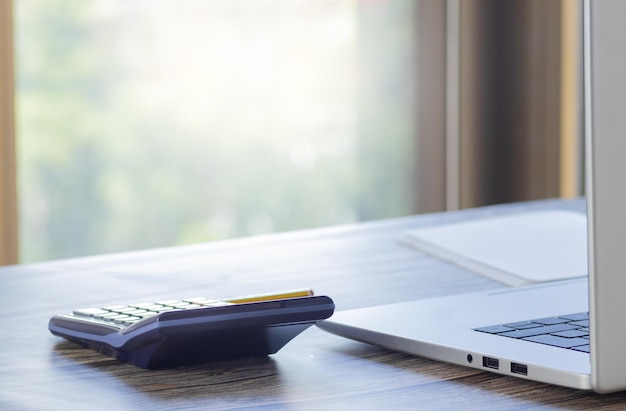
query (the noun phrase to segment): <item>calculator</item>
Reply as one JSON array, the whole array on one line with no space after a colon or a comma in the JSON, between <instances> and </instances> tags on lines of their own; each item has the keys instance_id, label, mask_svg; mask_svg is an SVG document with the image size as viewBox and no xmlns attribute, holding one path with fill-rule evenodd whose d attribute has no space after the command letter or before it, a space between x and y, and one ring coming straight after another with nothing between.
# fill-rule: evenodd
<instances>
[{"instance_id":1,"label":"calculator","mask_svg":"<svg viewBox=\"0 0 626 411\"><path fill-rule=\"evenodd\" d=\"M200 297L193 298L106 306L101 308L85 308L52 317L49 322L49 330L55 335L119 360L145 369L157 369L192 364L246 357L260 357L275 353L304 330L333 314L335 306L333 300L327 296L308 295L303 297L277 298L256 298L217 300Z\"/></svg>"}]
</instances>

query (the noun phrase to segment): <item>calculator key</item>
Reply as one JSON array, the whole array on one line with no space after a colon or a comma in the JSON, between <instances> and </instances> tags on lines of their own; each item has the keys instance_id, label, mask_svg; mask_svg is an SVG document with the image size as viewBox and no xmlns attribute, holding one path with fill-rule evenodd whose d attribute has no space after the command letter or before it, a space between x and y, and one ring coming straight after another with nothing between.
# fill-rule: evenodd
<instances>
[{"instance_id":1,"label":"calculator key","mask_svg":"<svg viewBox=\"0 0 626 411\"><path fill-rule=\"evenodd\" d=\"M182 301L178 300L165 300L161 301L158 301L154 303L156 304L166 306L171 306L174 304L180 303Z\"/></svg>"},{"instance_id":2,"label":"calculator key","mask_svg":"<svg viewBox=\"0 0 626 411\"><path fill-rule=\"evenodd\" d=\"M199 304L203 302L210 301L216 301L218 300L214 300L208 299L204 297L193 297L195 298L190 298L184 299L181 301L195 304Z\"/></svg>"},{"instance_id":3,"label":"calculator key","mask_svg":"<svg viewBox=\"0 0 626 411\"><path fill-rule=\"evenodd\" d=\"M108 311L103 314L95 316L95 318L102 319L112 318L117 316L121 314L118 313Z\"/></svg>"},{"instance_id":4,"label":"calculator key","mask_svg":"<svg viewBox=\"0 0 626 411\"><path fill-rule=\"evenodd\" d=\"M123 325L131 325L135 323L140 320L142 319L138 317L130 317L127 319L121 319L119 323ZM118 323L117 320L116 323Z\"/></svg>"},{"instance_id":5,"label":"calculator key","mask_svg":"<svg viewBox=\"0 0 626 411\"><path fill-rule=\"evenodd\" d=\"M200 308L204 306L197 304L190 304L184 307L186 309Z\"/></svg>"},{"instance_id":6,"label":"calculator key","mask_svg":"<svg viewBox=\"0 0 626 411\"><path fill-rule=\"evenodd\" d=\"M154 303L151 303L145 302L143 303L129 304L130 307L133 307L139 309L145 309L150 306L154 305Z\"/></svg>"},{"instance_id":7,"label":"calculator key","mask_svg":"<svg viewBox=\"0 0 626 411\"><path fill-rule=\"evenodd\" d=\"M152 311L154 312L158 312L171 311L172 309L172 307L158 304L156 304L146 307L143 308L146 310Z\"/></svg>"},{"instance_id":8,"label":"calculator key","mask_svg":"<svg viewBox=\"0 0 626 411\"><path fill-rule=\"evenodd\" d=\"M222 306L233 305L234 303L227 302L223 301L215 301L215 302L208 304L204 304L201 306L206 307L218 307Z\"/></svg>"},{"instance_id":9,"label":"calculator key","mask_svg":"<svg viewBox=\"0 0 626 411\"><path fill-rule=\"evenodd\" d=\"M110 320L111 320L117 324L121 324L126 320L128 320L133 317L131 317L126 315L120 315L116 317L111 317Z\"/></svg>"},{"instance_id":10,"label":"calculator key","mask_svg":"<svg viewBox=\"0 0 626 411\"><path fill-rule=\"evenodd\" d=\"M222 301L211 299L205 299L207 300L196 302L196 304L203 306L212 306L216 304L221 302Z\"/></svg>"},{"instance_id":11,"label":"calculator key","mask_svg":"<svg viewBox=\"0 0 626 411\"><path fill-rule=\"evenodd\" d=\"M137 310L137 308L128 306L127 307L120 309L114 311L116 312L126 314Z\"/></svg>"},{"instance_id":12,"label":"calculator key","mask_svg":"<svg viewBox=\"0 0 626 411\"><path fill-rule=\"evenodd\" d=\"M114 311L128 307L127 305L111 305L113 306L102 307L103 310L112 311Z\"/></svg>"},{"instance_id":13,"label":"calculator key","mask_svg":"<svg viewBox=\"0 0 626 411\"><path fill-rule=\"evenodd\" d=\"M80 316L91 317L108 313L108 311L100 309L94 308L87 308L83 309L80 309L72 311L74 315Z\"/></svg>"},{"instance_id":14,"label":"calculator key","mask_svg":"<svg viewBox=\"0 0 626 411\"><path fill-rule=\"evenodd\" d=\"M124 314L134 316L140 316L148 312L147 310L139 309L135 309L133 310L125 311Z\"/></svg>"},{"instance_id":15,"label":"calculator key","mask_svg":"<svg viewBox=\"0 0 626 411\"><path fill-rule=\"evenodd\" d=\"M177 302L179 303L168 304L168 306L179 309L183 309L188 308L191 304L192 303L184 302Z\"/></svg>"}]
</instances>

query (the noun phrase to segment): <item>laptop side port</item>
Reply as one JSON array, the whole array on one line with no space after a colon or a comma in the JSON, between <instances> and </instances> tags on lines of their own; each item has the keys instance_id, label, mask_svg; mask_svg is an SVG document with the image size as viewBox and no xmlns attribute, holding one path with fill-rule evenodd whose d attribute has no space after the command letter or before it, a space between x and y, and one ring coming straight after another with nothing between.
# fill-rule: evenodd
<instances>
[{"instance_id":1,"label":"laptop side port","mask_svg":"<svg viewBox=\"0 0 626 411\"><path fill-rule=\"evenodd\" d=\"M522 375L526 376L528 373L528 369L527 365L512 362L511 365L511 373Z\"/></svg>"},{"instance_id":2,"label":"laptop side port","mask_svg":"<svg viewBox=\"0 0 626 411\"><path fill-rule=\"evenodd\" d=\"M483 356L482 359L482 363L483 367L484 367L492 369L499 369L499 360L497 359Z\"/></svg>"}]
</instances>

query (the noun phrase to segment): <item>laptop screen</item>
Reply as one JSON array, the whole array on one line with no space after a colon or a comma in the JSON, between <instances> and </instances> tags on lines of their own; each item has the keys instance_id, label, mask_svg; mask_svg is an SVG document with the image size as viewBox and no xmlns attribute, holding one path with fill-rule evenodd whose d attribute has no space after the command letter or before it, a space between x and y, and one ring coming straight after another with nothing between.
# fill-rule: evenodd
<instances>
[{"instance_id":1,"label":"laptop screen","mask_svg":"<svg viewBox=\"0 0 626 411\"><path fill-rule=\"evenodd\" d=\"M619 0L586 1L584 5L585 129L587 149L587 188L590 258L590 306L592 385L596 391L602 392L626 388L626 358L623 354L623 347L626 340L626 322L623 318L626 308L624 293L626 289L626 276L623 272L626 266L624 247L626 240L626 190L624 182L626 174L626 85L626 29L623 18L626 14L626 2Z\"/></svg>"}]
</instances>

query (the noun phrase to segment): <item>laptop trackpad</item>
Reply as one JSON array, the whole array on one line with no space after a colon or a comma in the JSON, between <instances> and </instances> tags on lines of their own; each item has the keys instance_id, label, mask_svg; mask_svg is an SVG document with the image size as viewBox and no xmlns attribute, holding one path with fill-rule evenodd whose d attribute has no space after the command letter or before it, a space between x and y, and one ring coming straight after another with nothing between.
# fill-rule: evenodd
<instances>
[{"instance_id":1,"label":"laptop trackpad","mask_svg":"<svg viewBox=\"0 0 626 411\"><path fill-rule=\"evenodd\" d=\"M560 210L522 212L512 215L483 218L465 222L446 224L408 231L401 241L421 251L458 265L476 273L511 286L515 286L587 276L587 240L586 215L576 212Z\"/></svg>"}]
</instances>

